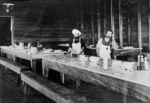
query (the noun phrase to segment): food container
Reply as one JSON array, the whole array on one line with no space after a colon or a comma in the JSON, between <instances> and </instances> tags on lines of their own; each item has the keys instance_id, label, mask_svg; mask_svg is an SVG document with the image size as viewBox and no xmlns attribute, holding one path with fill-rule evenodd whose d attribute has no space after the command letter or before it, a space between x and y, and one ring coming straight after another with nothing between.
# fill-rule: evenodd
<instances>
[{"instance_id":1,"label":"food container","mask_svg":"<svg viewBox=\"0 0 150 103\"><path fill-rule=\"evenodd\" d=\"M22 50L24 49L24 44L25 43L21 42L19 44L19 49Z\"/></svg>"},{"instance_id":2,"label":"food container","mask_svg":"<svg viewBox=\"0 0 150 103\"><path fill-rule=\"evenodd\" d=\"M97 62L101 59L98 57L92 56L88 58L90 59L89 60L92 62Z\"/></svg>"},{"instance_id":3,"label":"food container","mask_svg":"<svg viewBox=\"0 0 150 103\"><path fill-rule=\"evenodd\" d=\"M87 61L88 59L89 58L84 55L79 55L79 60L82 61Z\"/></svg>"},{"instance_id":4,"label":"food container","mask_svg":"<svg viewBox=\"0 0 150 103\"><path fill-rule=\"evenodd\" d=\"M108 58L103 58L103 68L104 70L108 70Z\"/></svg>"},{"instance_id":5,"label":"food container","mask_svg":"<svg viewBox=\"0 0 150 103\"><path fill-rule=\"evenodd\" d=\"M31 47L31 43L28 43L28 49L32 48Z\"/></svg>"},{"instance_id":6,"label":"food container","mask_svg":"<svg viewBox=\"0 0 150 103\"><path fill-rule=\"evenodd\" d=\"M31 47L31 52L32 54L36 54L38 51L36 47Z\"/></svg>"}]
</instances>

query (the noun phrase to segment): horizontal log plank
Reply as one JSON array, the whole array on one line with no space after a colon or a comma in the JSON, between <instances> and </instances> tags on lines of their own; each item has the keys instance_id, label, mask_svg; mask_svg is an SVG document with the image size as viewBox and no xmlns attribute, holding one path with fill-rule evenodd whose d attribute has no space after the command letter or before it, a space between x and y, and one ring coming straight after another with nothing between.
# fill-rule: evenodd
<instances>
[{"instance_id":1,"label":"horizontal log plank","mask_svg":"<svg viewBox=\"0 0 150 103\"><path fill-rule=\"evenodd\" d=\"M70 38L42 38L28 37L17 37L15 38L17 42L31 42L35 41L44 42L66 42L70 41Z\"/></svg>"}]
</instances>

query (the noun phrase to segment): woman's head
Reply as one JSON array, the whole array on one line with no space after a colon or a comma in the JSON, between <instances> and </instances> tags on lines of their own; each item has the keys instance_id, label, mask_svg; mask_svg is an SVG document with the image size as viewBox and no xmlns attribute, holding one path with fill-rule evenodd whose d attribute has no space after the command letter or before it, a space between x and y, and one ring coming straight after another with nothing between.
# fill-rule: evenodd
<instances>
[{"instance_id":1,"label":"woman's head","mask_svg":"<svg viewBox=\"0 0 150 103\"><path fill-rule=\"evenodd\" d=\"M79 30L75 29L73 29L72 32L73 36L76 38L80 36L81 36L81 32Z\"/></svg>"}]
</instances>

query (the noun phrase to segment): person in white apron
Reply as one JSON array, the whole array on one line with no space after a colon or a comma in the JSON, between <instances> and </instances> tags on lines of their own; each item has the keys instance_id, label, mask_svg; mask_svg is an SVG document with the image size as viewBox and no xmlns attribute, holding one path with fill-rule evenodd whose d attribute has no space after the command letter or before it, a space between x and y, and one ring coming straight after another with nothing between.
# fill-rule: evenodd
<instances>
[{"instance_id":1,"label":"person in white apron","mask_svg":"<svg viewBox=\"0 0 150 103\"><path fill-rule=\"evenodd\" d=\"M111 55L111 49L115 49L119 48L119 47L114 38L113 33L111 30L108 30L105 37L104 38L100 38L96 46L96 50L97 54L100 58L106 58L111 59L110 53Z\"/></svg>"},{"instance_id":2,"label":"person in white apron","mask_svg":"<svg viewBox=\"0 0 150 103\"><path fill-rule=\"evenodd\" d=\"M74 30L73 28L72 33L74 37L72 41L68 50L70 52L73 54L78 54L79 55L84 53L85 43L83 39L81 37L81 32L79 30L75 29Z\"/></svg>"}]
</instances>

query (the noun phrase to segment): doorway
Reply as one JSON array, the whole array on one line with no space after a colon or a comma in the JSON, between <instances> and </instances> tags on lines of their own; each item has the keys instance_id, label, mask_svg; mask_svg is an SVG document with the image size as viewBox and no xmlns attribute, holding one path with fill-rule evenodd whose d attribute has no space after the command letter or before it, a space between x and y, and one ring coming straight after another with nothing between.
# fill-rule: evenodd
<instances>
[{"instance_id":1,"label":"doorway","mask_svg":"<svg viewBox=\"0 0 150 103\"><path fill-rule=\"evenodd\" d=\"M13 34L13 29L12 31L13 25L12 26L13 22L13 17L9 16L0 16L0 46L7 46L12 45L13 38L12 40L13 37L12 32Z\"/></svg>"}]
</instances>

